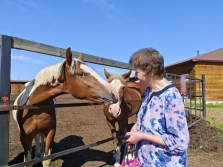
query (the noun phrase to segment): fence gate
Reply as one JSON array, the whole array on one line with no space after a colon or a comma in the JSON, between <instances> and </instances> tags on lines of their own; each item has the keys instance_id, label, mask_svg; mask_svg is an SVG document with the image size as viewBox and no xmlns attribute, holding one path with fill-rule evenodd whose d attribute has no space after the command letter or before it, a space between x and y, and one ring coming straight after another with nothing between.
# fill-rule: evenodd
<instances>
[{"instance_id":1,"label":"fence gate","mask_svg":"<svg viewBox=\"0 0 223 167\"><path fill-rule=\"evenodd\" d=\"M166 73L166 79L173 84L174 84L181 94L182 98L184 102L186 115L187 116L188 126L189 128L203 119L206 118L206 106L205 87L205 75L201 75L201 79L196 78L192 78L187 75L180 75L168 73Z\"/></svg>"}]
</instances>

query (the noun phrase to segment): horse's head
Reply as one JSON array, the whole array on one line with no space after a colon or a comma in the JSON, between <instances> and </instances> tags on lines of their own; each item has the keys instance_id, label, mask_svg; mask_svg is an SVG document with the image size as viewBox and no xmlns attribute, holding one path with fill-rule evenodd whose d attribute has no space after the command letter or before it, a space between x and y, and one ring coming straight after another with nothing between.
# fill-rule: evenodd
<instances>
[{"instance_id":1,"label":"horse's head","mask_svg":"<svg viewBox=\"0 0 223 167\"><path fill-rule=\"evenodd\" d=\"M107 82L103 79L91 68L85 64L82 60L82 54L76 59L72 58L72 53L70 48L69 47L66 51L66 55L65 74L65 84L67 92L71 94L73 97L81 99L85 99L101 103L103 102L106 104L117 103L117 93L115 89Z\"/></svg>"},{"instance_id":2,"label":"horse's head","mask_svg":"<svg viewBox=\"0 0 223 167\"><path fill-rule=\"evenodd\" d=\"M121 113L121 109L120 107L123 97L123 91L125 88L125 82L128 81L129 78L131 74L131 70L128 72L122 75L116 74L110 75L112 74L109 74L104 68L104 73L107 79L108 79L108 83L110 83L115 89L118 93L119 97L118 95L118 102L113 104L110 104L108 108L108 110L110 114L110 116L117 118Z\"/></svg>"}]
</instances>

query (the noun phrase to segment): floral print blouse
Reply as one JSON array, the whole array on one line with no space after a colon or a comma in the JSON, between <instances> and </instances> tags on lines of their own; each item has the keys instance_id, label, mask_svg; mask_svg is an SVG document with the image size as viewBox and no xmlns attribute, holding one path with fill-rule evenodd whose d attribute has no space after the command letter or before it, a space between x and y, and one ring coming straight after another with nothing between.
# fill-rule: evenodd
<instances>
[{"instance_id":1,"label":"floral print blouse","mask_svg":"<svg viewBox=\"0 0 223 167\"><path fill-rule=\"evenodd\" d=\"M187 149L189 145L189 135L182 97L177 89L174 85L169 85L162 90L158 92L153 92L148 99L150 88L148 87L145 92L142 104L137 116L137 131L138 131L155 135L160 135L167 146L161 146L151 142L143 140L137 143L137 157L142 167L187 167Z\"/></svg>"}]
</instances>

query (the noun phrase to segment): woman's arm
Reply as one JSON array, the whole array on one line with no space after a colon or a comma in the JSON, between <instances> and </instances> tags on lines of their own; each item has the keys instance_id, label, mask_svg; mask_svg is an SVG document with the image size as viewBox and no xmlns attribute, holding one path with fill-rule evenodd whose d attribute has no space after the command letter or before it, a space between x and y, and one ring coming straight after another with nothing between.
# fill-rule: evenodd
<instances>
[{"instance_id":1,"label":"woman's arm","mask_svg":"<svg viewBox=\"0 0 223 167\"><path fill-rule=\"evenodd\" d=\"M131 129L130 133L131 132L137 132L136 126L137 128L137 123L135 123Z\"/></svg>"},{"instance_id":2,"label":"woman's arm","mask_svg":"<svg viewBox=\"0 0 223 167\"><path fill-rule=\"evenodd\" d=\"M162 140L166 143L169 153L176 155L177 154L184 153L187 149L189 145L189 134L186 117L184 107L181 96L178 91L179 90L175 89L171 95L171 92L168 96L168 99L166 99L166 106L164 115L165 117L166 123L165 121L166 127L166 131L167 133L162 135Z\"/></svg>"},{"instance_id":3,"label":"woman's arm","mask_svg":"<svg viewBox=\"0 0 223 167\"><path fill-rule=\"evenodd\" d=\"M126 135L127 135L131 136L125 141L133 144L135 144L140 141L142 140L146 140L160 145L165 146L166 146L166 145L163 140L161 136L148 134L140 132L137 132L137 123L135 123L131 129L131 131L126 133Z\"/></svg>"},{"instance_id":4,"label":"woman's arm","mask_svg":"<svg viewBox=\"0 0 223 167\"><path fill-rule=\"evenodd\" d=\"M131 130L130 132L126 133L126 135L130 135L130 137L125 141L133 144L135 144L139 142L139 141L144 140L155 143L156 144L163 146L167 146L166 145L161 136L157 135L154 135L140 132L134 131Z\"/></svg>"}]
</instances>

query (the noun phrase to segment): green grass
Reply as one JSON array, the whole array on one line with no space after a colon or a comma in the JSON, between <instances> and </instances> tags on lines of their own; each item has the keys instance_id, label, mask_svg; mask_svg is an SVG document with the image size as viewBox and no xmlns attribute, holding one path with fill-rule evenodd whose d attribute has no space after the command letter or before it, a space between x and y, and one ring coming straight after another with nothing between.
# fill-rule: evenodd
<instances>
[{"instance_id":1,"label":"green grass","mask_svg":"<svg viewBox=\"0 0 223 167\"><path fill-rule=\"evenodd\" d=\"M219 103L217 102L215 103L206 103L206 108L210 108L209 109L213 108L218 109L218 108L223 110L223 103ZM202 107L200 103L197 103L196 106L196 108ZM190 103L185 103L185 105L184 103L185 107L190 107ZM194 108L195 107L195 103L191 103L191 107Z\"/></svg>"},{"instance_id":2,"label":"green grass","mask_svg":"<svg viewBox=\"0 0 223 167\"><path fill-rule=\"evenodd\" d=\"M216 127L219 128L219 129L223 135L223 123L218 121L216 117L212 117L214 118L206 118L206 119L211 125Z\"/></svg>"},{"instance_id":3,"label":"green grass","mask_svg":"<svg viewBox=\"0 0 223 167\"><path fill-rule=\"evenodd\" d=\"M221 122L215 117L212 118L206 118L206 122L207 120L210 124L211 125L218 128L223 136L223 122ZM222 109L223 112L223 103L206 103L206 109ZM190 103L187 103L186 102L185 107L190 107ZM191 107L194 108L195 108L195 103L191 103ZM196 106L196 108L199 108L201 104L197 103Z\"/></svg>"},{"instance_id":4,"label":"green grass","mask_svg":"<svg viewBox=\"0 0 223 167\"><path fill-rule=\"evenodd\" d=\"M223 109L223 103L218 103L212 104L214 103L208 103L207 105L206 103L206 108L218 108Z\"/></svg>"},{"instance_id":5,"label":"green grass","mask_svg":"<svg viewBox=\"0 0 223 167\"><path fill-rule=\"evenodd\" d=\"M221 122L215 117L211 118L206 118L206 119L211 125L216 127L219 128L219 129L223 135L223 122ZM206 104L206 109L214 109L212 108L217 109L222 109L223 111L223 103L213 103L215 104L211 103L207 103L209 104Z\"/></svg>"}]
</instances>

